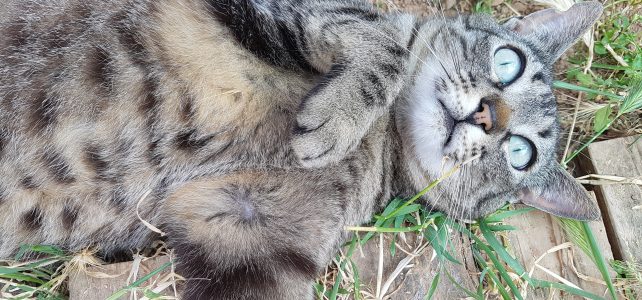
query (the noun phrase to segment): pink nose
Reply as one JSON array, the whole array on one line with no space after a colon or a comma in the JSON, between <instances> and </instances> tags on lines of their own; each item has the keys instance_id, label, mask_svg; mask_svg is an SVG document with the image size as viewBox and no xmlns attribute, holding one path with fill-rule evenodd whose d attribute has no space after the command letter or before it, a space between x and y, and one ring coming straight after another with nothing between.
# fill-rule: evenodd
<instances>
[{"instance_id":1,"label":"pink nose","mask_svg":"<svg viewBox=\"0 0 642 300\"><path fill-rule=\"evenodd\" d=\"M482 110L473 114L473 119L475 124L482 125L484 126L484 130L488 131L492 129L493 127L493 121L491 109L489 105L485 103L481 103Z\"/></svg>"}]
</instances>

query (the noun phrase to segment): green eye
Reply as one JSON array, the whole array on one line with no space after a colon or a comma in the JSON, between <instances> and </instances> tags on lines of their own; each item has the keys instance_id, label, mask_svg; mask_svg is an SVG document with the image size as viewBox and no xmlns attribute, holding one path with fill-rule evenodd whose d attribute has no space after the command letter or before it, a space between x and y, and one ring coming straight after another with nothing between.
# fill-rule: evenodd
<instances>
[{"instance_id":1,"label":"green eye","mask_svg":"<svg viewBox=\"0 0 642 300\"><path fill-rule=\"evenodd\" d=\"M502 84L505 84L511 82L516 79L516 78L522 69L521 60L518 54L514 50L507 48L502 48L497 50L494 56L494 71L496 75Z\"/></svg>"},{"instance_id":2,"label":"green eye","mask_svg":"<svg viewBox=\"0 0 642 300\"><path fill-rule=\"evenodd\" d=\"M520 136L514 135L510 137L508 149L509 153L509 160L512 167L518 170L522 170L529 166L533 160L533 155L534 153L531 142L524 138Z\"/></svg>"}]
</instances>

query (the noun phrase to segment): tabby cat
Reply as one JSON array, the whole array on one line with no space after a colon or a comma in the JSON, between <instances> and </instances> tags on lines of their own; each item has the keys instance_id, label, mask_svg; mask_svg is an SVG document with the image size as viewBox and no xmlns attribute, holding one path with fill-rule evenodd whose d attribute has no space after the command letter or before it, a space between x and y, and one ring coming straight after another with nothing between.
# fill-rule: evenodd
<instances>
[{"instance_id":1,"label":"tabby cat","mask_svg":"<svg viewBox=\"0 0 642 300\"><path fill-rule=\"evenodd\" d=\"M489 213L508 202L522 202L560 216L582 219L599 219L599 212L580 185L554 161L560 128L551 86L553 62L600 17L602 6L594 1L577 4L566 12L546 10L500 24L485 15L436 16L427 20L404 14L383 14L366 1L346 0L54 0L22 0L5 9L0 32L0 258L10 258L22 244L53 244L72 251L94 246L105 255L142 247L158 237L136 215L165 231L168 244L176 250L179 271L188 279L182 296L187 299L312 299L312 280L349 236L343 226L364 223L394 195L411 196L455 166L462 167L424 197L426 206L469 221Z\"/></svg>"}]
</instances>

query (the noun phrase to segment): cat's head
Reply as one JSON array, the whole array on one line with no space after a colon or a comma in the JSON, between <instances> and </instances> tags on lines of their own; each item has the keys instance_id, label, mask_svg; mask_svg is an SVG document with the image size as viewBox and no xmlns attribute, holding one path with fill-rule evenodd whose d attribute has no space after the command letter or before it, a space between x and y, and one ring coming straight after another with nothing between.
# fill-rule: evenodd
<instances>
[{"instance_id":1,"label":"cat's head","mask_svg":"<svg viewBox=\"0 0 642 300\"><path fill-rule=\"evenodd\" d=\"M436 186L429 194L430 205L456 218L473 219L492 212L507 202L521 202L560 216L581 219L599 219L599 211L584 189L557 163L556 154L560 133L555 97L552 90L553 71L552 65L600 16L603 7L594 1L575 4L569 11L543 10L521 18L515 18L501 24L484 15L437 18L422 25L412 42L414 74L409 75L415 83L407 90L408 98L398 109L398 125L404 137L405 155L425 174L432 180L440 177L456 165L464 164L461 169ZM426 182L420 180L416 182L416 189Z\"/></svg>"}]
</instances>

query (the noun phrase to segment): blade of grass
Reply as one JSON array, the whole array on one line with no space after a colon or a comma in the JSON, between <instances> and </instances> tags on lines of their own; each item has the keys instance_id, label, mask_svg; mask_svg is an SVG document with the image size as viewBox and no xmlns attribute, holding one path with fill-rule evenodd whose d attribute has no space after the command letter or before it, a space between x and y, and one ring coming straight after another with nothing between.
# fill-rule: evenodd
<instances>
[{"instance_id":1,"label":"blade of grass","mask_svg":"<svg viewBox=\"0 0 642 300\"><path fill-rule=\"evenodd\" d=\"M559 222L569 240L578 247L596 264L596 259L592 252L588 238L581 222L576 220L556 217L555 219Z\"/></svg>"},{"instance_id":2,"label":"blade of grass","mask_svg":"<svg viewBox=\"0 0 642 300\"><path fill-rule=\"evenodd\" d=\"M349 259L346 259L342 260L339 266L339 270L336 275L334 284L329 296L329 300L336 300L337 296L339 292L339 288L342 281L342 273L344 269L345 271L345 266ZM357 239L356 237L357 233L356 232L350 243L350 245L346 255L347 258L351 257L353 253L357 243Z\"/></svg>"},{"instance_id":3,"label":"blade of grass","mask_svg":"<svg viewBox=\"0 0 642 300\"><path fill-rule=\"evenodd\" d=\"M573 294L589 299L596 300L603 300L603 298L601 297L586 291L574 288L564 284L535 279L531 279L531 283L534 287L543 288L554 288Z\"/></svg>"},{"instance_id":4,"label":"blade of grass","mask_svg":"<svg viewBox=\"0 0 642 300\"><path fill-rule=\"evenodd\" d=\"M22 259L26 253L30 252L34 252L39 253L48 254L52 256L64 256L64 251L54 246L44 245L22 245L17 253L14 258L14 260L18 261Z\"/></svg>"},{"instance_id":5,"label":"blade of grass","mask_svg":"<svg viewBox=\"0 0 642 300\"><path fill-rule=\"evenodd\" d=\"M632 112L638 109L642 108L642 80L637 80L632 84L632 88L629 91L627 95L620 106L620 115Z\"/></svg>"},{"instance_id":6,"label":"blade of grass","mask_svg":"<svg viewBox=\"0 0 642 300\"><path fill-rule=\"evenodd\" d=\"M447 276L450 282L454 284L457 288L463 291L470 297L476 300L484 300L484 297L477 294L460 285L455 278L453 278L451 274L449 272L445 271L444 272ZM508 299L510 300L510 298L506 298Z\"/></svg>"},{"instance_id":7,"label":"blade of grass","mask_svg":"<svg viewBox=\"0 0 642 300\"><path fill-rule=\"evenodd\" d=\"M493 232L500 231L513 231L519 229L514 226L508 225L487 225L489 230Z\"/></svg>"},{"instance_id":8,"label":"blade of grass","mask_svg":"<svg viewBox=\"0 0 642 300\"><path fill-rule=\"evenodd\" d=\"M43 285L47 282L38 278L20 273L16 273L14 274L8 274L0 276L3 278L18 280L22 282L27 282L34 283L39 285Z\"/></svg>"},{"instance_id":9,"label":"blade of grass","mask_svg":"<svg viewBox=\"0 0 642 300\"><path fill-rule=\"evenodd\" d=\"M349 258L353 271L354 282L353 286L354 290L354 298L355 300L359 300L361 299L361 295L360 288L361 287L358 269L356 265L352 260L353 259Z\"/></svg>"},{"instance_id":10,"label":"blade of grass","mask_svg":"<svg viewBox=\"0 0 642 300\"><path fill-rule=\"evenodd\" d=\"M445 238L438 233L446 226L442 226L437 229L433 227L428 227L425 231L425 237L436 252L440 260L447 259L447 260L457 264L462 264L457 260L447 251Z\"/></svg>"},{"instance_id":11,"label":"blade of grass","mask_svg":"<svg viewBox=\"0 0 642 300\"><path fill-rule=\"evenodd\" d=\"M131 284L127 286L116 292L106 299L109 300L116 300L123 296L128 292L133 289L139 286L143 283L172 265L172 262L167 262L159 267L148 274L142 277Z\"/></svg>"},{"instance_id":12,"label":"blade of grass","mask_svg":"<svg viewBox=\"0 0 642 300\"><path fill-rule=\"evenodd\" d=\"M483 220L479 221L481 231L484 237L493 250L516 272L517 272L519 277L522 278L527 274L525 270L518 261L509 254L501 243L497 239L494 233Z\"/></svg>"},{"instance_id":13,"label":"blade of grass","mask_svg":"<svg viewBox=\"0 0 642 300\"><path fill-rule=\"evenodd\" d=\"M597 243L595 237L592 232L591 228L589 227L587 222L581 222L584 230L589 242L592 253L594 255L596 264L604 280L607 284L608 289L612 299L617 299L616 292L611 279L608 273L606 263Z\"/></svg>"},{"instance_id":14,"label":"blade of grass","mask_svg":"<svg viewBox=\"0 0 642 300\"><path fill-rule=\"evenodd\" d=\"M503 300L510 300L512 299L506 290L505 290L501 281L494 272L490 271L488 271L487 274L496 285L498 290L502 296ZM483 258L483 256L482 258L479 252L473 251L473 255L478 263L482 266L483 270L491 270L489 268L489 267Z\"/></svg>"},{"instance_id":15,"label":"blade of grass","mask_svg":"<svg viewBox=\"0 0 642 300\"><path fill-rule=\"evenodd\" d=\"M431 285L426 297L423 298L426 300L432 300L437 288L439 282L441 271L436 274L431 283Z\"/></svg>"},{"instance_id":16,"label":"blade of grass","mask_svg":"<svg viewBox=\"0 0 642 300\"><path fill-rule=\"evenodd\" d=\"M479 248L486 253L488 257L493 263L499 274L504 280L509 287L516 298L521 300L523 299L519 290L515 284L505 268L493 251L475 235L466 228L457 223L453 222L453 224L458 225L459 230L464 232L475 240L474 246ZM492 271L489 275L493 276ZM523 271L518 273L524 273ZM523 270L523 268L519 267ZM510 255L507 256L510 257Z\"/></svg>"},{"instance_id":17,"label":"blade of grass","mask_svg":"<svg viewBox=\"0 0 642 300\"><path fill-rule=\"evenodd\" d=\"M509 217L511 217L527 213L535 209L531 207L527 207L523 208L512 210L502 212L490 215L484 219L487 223L492 223L499 222Z\"/></svg>"},{"instance_id":18,"label":"blade of grass","mask_svg":"<svg viewBox=\"0 0 642 300\"><path fill-rule=\"evenodd\" d=\"M579 91L591 94L607 96L607 97L612 98L616 100L621 100L624 98L623 97L612 93L593 89L584 87L561 81L554 81L553 83L553 87L576 91Z\"/></svg>"}]
</instances>

